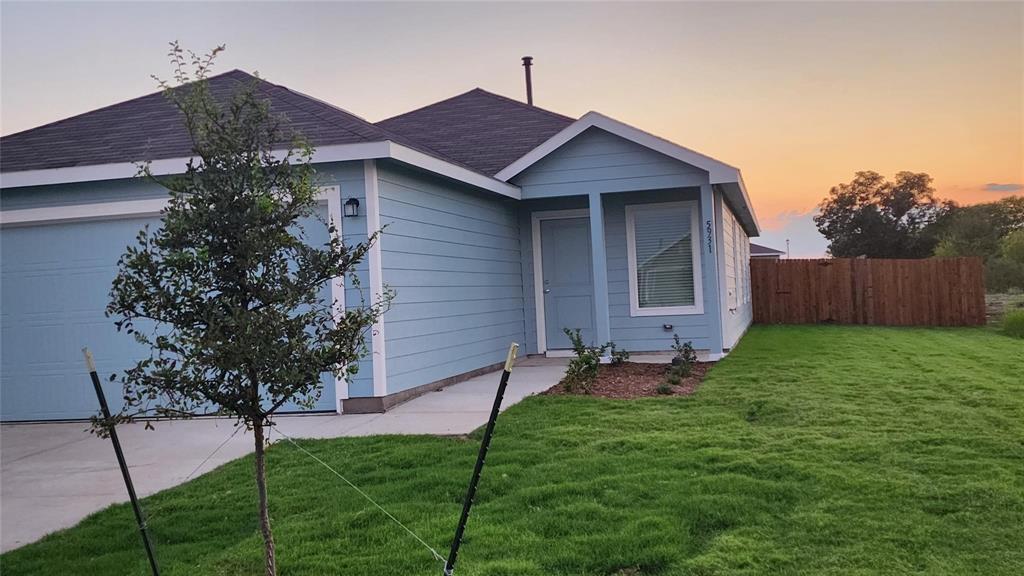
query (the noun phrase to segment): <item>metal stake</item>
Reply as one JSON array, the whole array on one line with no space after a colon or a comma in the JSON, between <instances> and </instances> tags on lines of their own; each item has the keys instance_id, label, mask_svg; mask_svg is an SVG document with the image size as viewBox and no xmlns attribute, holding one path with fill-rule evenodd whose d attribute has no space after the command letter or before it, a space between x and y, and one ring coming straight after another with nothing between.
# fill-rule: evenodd
<instances>
[{"instance_id":1,"label":"metal stake","mask_svg":"<svg viewBox=\"0 0 1024 576\"><path fill-rule=\"evenodd\" d=\"M453 576L455 564L477 488L485 461L504 394L518 349L518 344L512 343L510 347L489 418L483 437L478 456L465 499L461 515L451 547L448 559L444 568L444 576Z\"/></svg>"},{"instance_id":2,"label":"metal stake","mask_svg":"<svg viewBox=\"0 0 1024 576\"><path fill-rule=\"evenodd\" d=\"M150 541L143 516L116 431L115 425L111 424L109 430L109 434L130 499L149 561L153 576L159 576L159 571L153 548ZM104 419L109 420L111 416L93 358L88 348L82 348L86 363L101 409Z\"/></svg>"}]
</instances>

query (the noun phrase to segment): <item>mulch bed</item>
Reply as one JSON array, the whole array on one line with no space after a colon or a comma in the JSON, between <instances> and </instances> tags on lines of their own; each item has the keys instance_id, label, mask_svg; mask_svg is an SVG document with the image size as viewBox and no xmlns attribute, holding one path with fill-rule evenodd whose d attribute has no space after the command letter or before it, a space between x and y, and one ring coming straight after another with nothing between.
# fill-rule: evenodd
<instances>
[{"instance_id":1,"label":"mulch bed","mask_svg":"<svg viewBox=\"0 0 1024 576\"><path fill-rule=\"evenodd\" d=\"M689 377L683 379L679 385L672 386L671 394L658 394L657 387L666 380L670 364L659 364L626 362L619 365L602 365L597 378L589 393L580 391L568 392L560 383L547 390L542 394L551 395L586 395L610 398L625 399L656 396L686 396L694 393L711 367L712 363L699 362L695 364Z\"/></svg>"}]
</instances>

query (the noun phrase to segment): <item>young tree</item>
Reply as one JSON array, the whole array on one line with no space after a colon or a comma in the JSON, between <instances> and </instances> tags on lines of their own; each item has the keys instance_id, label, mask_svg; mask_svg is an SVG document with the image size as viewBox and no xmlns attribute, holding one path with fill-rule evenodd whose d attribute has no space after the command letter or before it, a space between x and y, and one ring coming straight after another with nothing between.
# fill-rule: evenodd
<instances>
[{"instance_id":1,"label":"young tree","mask_svg":"<svg viewBox=\"0 0 1024 576\"><path fill-rule=\"evenodd\" d=\"M911 258L923 258L931 255L936 243L937 223L954 208L952 203L936 200L931 184L932 178L924 173L899 172L892 183L874 171L856 172L853 181L833 187L828 196L819 206L820 212L815 218L816 227L829 242L829 253L836 257Z\"/></svg>"},{"instance_id":2,"label":"young tree","mask_svg":"<svg viewBox=\"0 0 1024 576\"><path fill-rule=\"evenodd\" d=\"M160 81L168 98L179 111L193 142L193 155L182 175L156 179L144 165L140 175L158 182L169 191L169 204L162 212L162 226L156 230L143 229L119 261L107 313L118 318L115 326L150 347L151 354L121 376L126 406L108 422L95 420L96 430L144 416L179 418L210 414L232 415L253 432L255 443L255 477L259 502L259 524L265 544L266 575L276 574L275 552L267 501L265 462L266 429L274 412L287 402L310 407L321 394L321 373L352 373L365 350L364 332L378 317L387 301L371 307L349 307L343 312L320 296L325 284L348 276L376 238L351 246L343 244L333 223L329 223L330 241L319 247L308 243L301 223L315 216L318 188L311 162L312 148L289 131L283 119L274 116L254 86L243 85L228 99L212 96L205 77L221 47L202 57L183 51L175 42L170 53L174 70L174 85Z\"/></svg>"}]
</instances>

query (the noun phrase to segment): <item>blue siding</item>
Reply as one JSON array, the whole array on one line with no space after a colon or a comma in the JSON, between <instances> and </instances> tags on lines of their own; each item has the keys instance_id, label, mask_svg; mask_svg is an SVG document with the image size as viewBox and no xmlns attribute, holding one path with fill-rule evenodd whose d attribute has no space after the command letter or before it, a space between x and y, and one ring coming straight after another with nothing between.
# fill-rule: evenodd
<instances>
[{"instance_id":1,"label":"blue siding","mask_svg":"<svg viewBox=\"0 0 1024 576\"><path fill-rule=\"evenodd\" d=\"M597 128L590 128L533 165L511 181L521 187L524 199L597 193L626 192L696 186L707 180L707 173L699 169Z\"/></svg>"},{"instance_id":2,"label":"blue siding","mask_svg":"<svg viewBox=\"0 0 1024 576\"><path fill-rule=\"evenodd\" d=\"M386 226L381 245L384 283L397 293L385 320L388 394L392 394L503 361L510 341L524 341L523 292L517 213L515 202L382 162L378 164L381 223Z\"/></svg>"}]
</instances>

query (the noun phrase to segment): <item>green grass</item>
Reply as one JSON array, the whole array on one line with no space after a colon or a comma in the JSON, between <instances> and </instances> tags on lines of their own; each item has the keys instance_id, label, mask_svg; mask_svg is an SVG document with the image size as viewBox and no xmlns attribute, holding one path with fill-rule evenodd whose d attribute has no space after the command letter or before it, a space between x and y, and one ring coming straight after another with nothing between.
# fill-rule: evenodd
<instances>
[{"instance_id":1,"label":"green grass","mask_svg":"<svg viewBox=\"0 0 1024 576\"><path fill-rule=\"evenodd\" d=\"M758 326L752 329L735 352L715 368L696 396L620 401L562 396L529 398L501 417L456 573L468 575L955 574L999 575L1024 574L1024 344L989 330ZM286 575L343 574L349 575L440 574L440 567L424 549L342 483L293 447L282 443L269 451L269 485L280 572ZM343 471L436 548L447 550L477 447L476 438L380 437L304 442L304 446ZM144 502L156 515L151 525L164 575L260 574L262 545L256 528L252 461L247 457ZM87 518L82 524L0 557L2 574L146 574L146 564L128 506L118 505Z\"/></svg>"}]
</instances>

